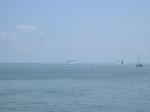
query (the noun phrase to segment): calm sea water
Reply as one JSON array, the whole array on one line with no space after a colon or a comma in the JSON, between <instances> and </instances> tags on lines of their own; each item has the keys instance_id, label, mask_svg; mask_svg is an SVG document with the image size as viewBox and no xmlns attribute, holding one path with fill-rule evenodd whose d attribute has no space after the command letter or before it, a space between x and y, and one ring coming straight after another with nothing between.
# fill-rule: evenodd
<instances>
[{"instance_id":1,"label":"calm sea water","mask_svg":"<svg viewBox=\"0 0 150 112\"><path fill-rule=\"evenodd\" d=\"M70 65L48 64L6 64L2 63L4 64L0 64L0 112L150 112L150 65L146 65L142 68L137 68L131 65L97 65L99 64L93 66L89 64Z\"/></svg>"}]
</instances>

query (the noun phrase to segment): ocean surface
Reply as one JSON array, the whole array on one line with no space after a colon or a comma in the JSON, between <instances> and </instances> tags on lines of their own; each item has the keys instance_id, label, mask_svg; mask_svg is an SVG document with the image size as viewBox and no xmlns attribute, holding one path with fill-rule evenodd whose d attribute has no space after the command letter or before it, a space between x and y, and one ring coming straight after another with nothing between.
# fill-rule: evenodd
<instances>
[{"instance_id":1,"label":"ocean surface","mask_svg":"<svg viewBox=\"0 0 150 112\"><path fill-rule=\"evenodd\" d=\"M146 65L142 68L137 68L131 64L120 65L102 64L75 64L71 65L67 64L45 64L35 63L31 64L27 63L15 63L1 63L0 66L0 112L150 112L150 65Z\"/></svg>"}]
</instances>

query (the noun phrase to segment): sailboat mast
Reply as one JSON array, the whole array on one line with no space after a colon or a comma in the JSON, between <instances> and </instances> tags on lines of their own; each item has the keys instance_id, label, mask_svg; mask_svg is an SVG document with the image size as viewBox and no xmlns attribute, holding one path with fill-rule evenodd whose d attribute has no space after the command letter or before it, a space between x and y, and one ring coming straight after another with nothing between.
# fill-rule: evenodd
<instances>
[{"instance_id":1,"label":"sailboat mast","mask_svg":"<svg viewBox=\"0 0 150 112\"><path fill-rule=\"evenodd\" d=\"M138 53L138 58L136 67L143 67L143 65L144 64L140 63L140 55Z\"/></svg>"},{"instance_id":2,"label":"sailboat mast","mask_svg":"<svg viewBox=\"0 0 150 112\"><path fill-rule=\"evenodd\" d=\"M140 57L139 53L138 55L138 57L137 64L141 63L139 61Z\"/></svg>"}]
</instances>

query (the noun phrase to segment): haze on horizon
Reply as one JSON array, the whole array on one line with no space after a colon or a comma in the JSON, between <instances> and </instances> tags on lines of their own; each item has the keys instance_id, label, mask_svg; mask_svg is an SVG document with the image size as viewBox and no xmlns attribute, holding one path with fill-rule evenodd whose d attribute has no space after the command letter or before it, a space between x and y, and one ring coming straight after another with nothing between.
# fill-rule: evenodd
<instances>
[{"instance_id":1,"label":"haze on horizon","mask_svg":"<svg viewBox=\"0 0 150 112\"><path fill-rule=\"evenodd\" d=\"M70 59L75 59L79 62L88 62L86 63L94 62L98 63L109 62L114 62L118 60L123 60L126 62L137 62L137 55L140 54L141 58L140 57L141 62L146 63L150 63L150 0L0 0L0 16L1 14L0 23L0 62L41 62L45 63L61 62L65 62Z\"/></svg>"}]
</instances>

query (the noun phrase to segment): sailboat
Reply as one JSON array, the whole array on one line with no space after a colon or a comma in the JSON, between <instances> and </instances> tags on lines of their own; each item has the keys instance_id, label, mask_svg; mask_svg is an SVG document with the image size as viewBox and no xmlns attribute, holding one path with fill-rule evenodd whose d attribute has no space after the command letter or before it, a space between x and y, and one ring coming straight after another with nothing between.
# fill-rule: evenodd
<instances>
[{"instance_id":1,"label":"sailboat","mask_svg":"<svg viewBox=\"0 0 150 112\"><path fill-rule=\"evenodd\" d=\"M140 55L138 55L138 59L137 62L136 67L143 67L143 65L144 64L140 63Z\"/></svg>"}]
</instances>

